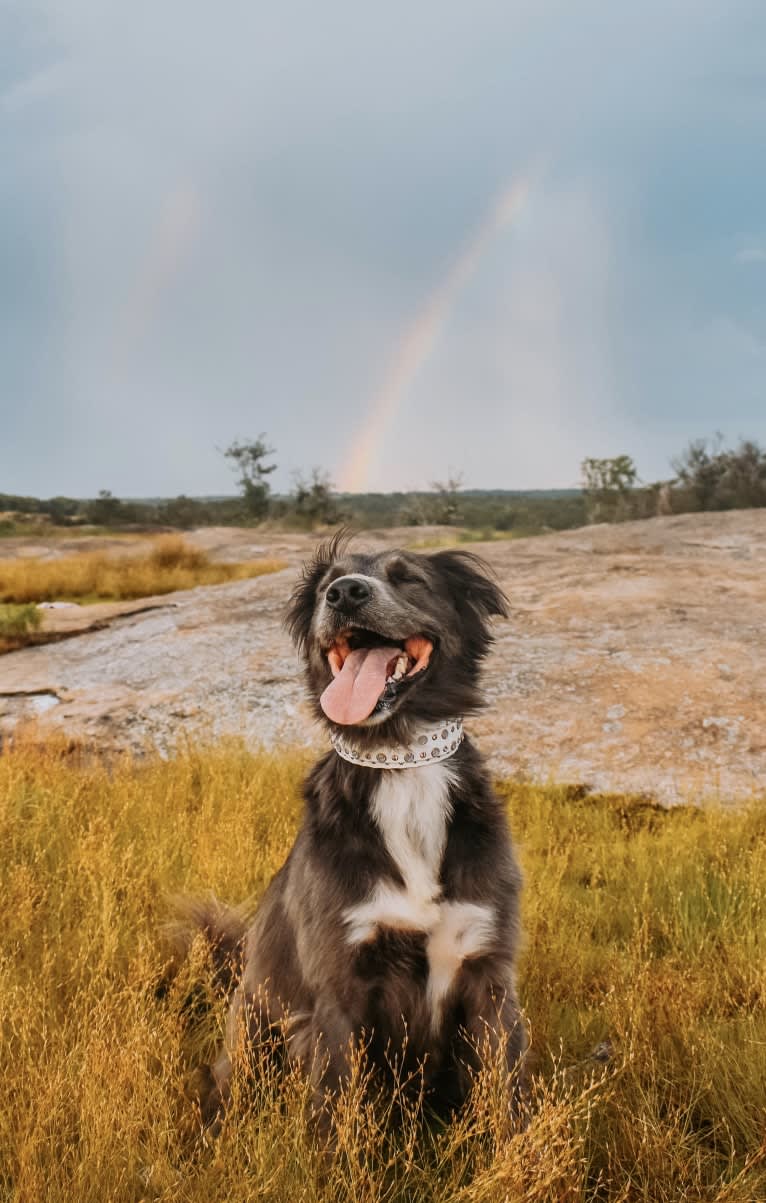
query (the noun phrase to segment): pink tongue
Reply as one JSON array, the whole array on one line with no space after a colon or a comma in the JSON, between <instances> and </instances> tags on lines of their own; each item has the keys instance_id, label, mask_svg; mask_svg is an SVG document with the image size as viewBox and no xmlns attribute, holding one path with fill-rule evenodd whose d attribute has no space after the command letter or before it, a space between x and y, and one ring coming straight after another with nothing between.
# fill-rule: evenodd
<instances>
[{"instance_id":1,"label":"pink tongue","mask_svg":"<svg viewBox=\"0 0 766 1203\"><path fill-rule=\"evenodd\" d=\"M370 715L385 687L387 667L393 657L402 653L399 647L379 646L372 648L354 650L347 655L340 672L321 694L320 703L324 712L331 721L345 725L357 723Z\"/></svg>"}]
</instances>

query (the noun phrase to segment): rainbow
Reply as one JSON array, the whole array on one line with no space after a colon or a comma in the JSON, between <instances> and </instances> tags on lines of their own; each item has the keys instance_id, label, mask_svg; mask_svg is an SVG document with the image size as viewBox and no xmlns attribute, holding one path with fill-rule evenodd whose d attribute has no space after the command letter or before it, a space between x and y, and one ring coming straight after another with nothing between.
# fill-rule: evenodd
<instances>
[{"instance_id":1,"label":"rainbow","mask_svg":"<svg viewBox=\"0 0 766 1203\"><path fill-rule=\"evenodd\" d=\"M116 334L114 348L114 360L116 369L121 372L139 346L147 332L153 326L163 298L175 281L198 240L202 221L202 208L200 195L194 186L188 184L179 186L164 197L156 224L143 259L139 262L133 284L127 299Z\"/></svg>"},{"instance_id":2,"label":"rainbow","mask_svg":"<svg viewBox=\"0 0 766 1203\"><path fill-rule=\"evenodd\" d=\"M339 475L339 488L345 492L361 492L368 484L371 466L379 453L387 430L396 417L407 391L420 368L432 353L440 333L460 293L476 269L488 245L496 235L514 221L525 205L533 185L536 172L530 171L514 181L500 194L464 246L441 282L431 294L401 339L392 358L380 389L373 397L367 409L367 415L346 457Z\"/></svg>"}]
</instances>

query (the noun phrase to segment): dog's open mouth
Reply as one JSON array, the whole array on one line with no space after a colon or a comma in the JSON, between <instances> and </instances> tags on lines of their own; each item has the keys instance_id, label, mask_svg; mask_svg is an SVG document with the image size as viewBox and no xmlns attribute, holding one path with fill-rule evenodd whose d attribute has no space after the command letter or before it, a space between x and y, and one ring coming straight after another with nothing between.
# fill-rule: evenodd
<instances>
[{"instance_id":1,"label":"dog's open mouth","mask_svg":"<svg viewBox=\"0 0 766 1203\"><path fill-rule=\"evenodd\" d=\"M374 631L360 628L350 628L339 635L326 654L334 678L321 695L320 703L324 712L331 721L345 725L361 722L386 709L412 682L414 677L427 669L434 647L433 642L423 635L414 635L399 642L394 642Z\"/></svg>"}]
</instances>

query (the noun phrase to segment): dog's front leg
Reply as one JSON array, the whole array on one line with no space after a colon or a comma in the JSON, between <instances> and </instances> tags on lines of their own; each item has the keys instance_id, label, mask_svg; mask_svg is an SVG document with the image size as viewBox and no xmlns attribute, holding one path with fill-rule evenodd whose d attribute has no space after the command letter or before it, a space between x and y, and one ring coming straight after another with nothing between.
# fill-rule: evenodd
<instances>
[{"instance_id":1,"label":"dog's front leg","mask_svg":"<svg viewBox=\"0 0 766 1203\"><path fill-rule=\"evenodd\" d=\"M499 1062L508 1075L510 1090L509 1104L510 1116L515 1126L522 1122L526 1092L526 1082L524 1070L524 1056L527 1046L527 1034L512 984L475 980L468 982L462 1001L465 1018L462 1031L455 1050L457 1062L460 1066L466 1097L469 1093L474 1075L489 1062Z\"/></svg>"},{"instance_id":2,"label":"dog's front leg","mask_svg":"<svg viewBox=\"0 0 766 1203\"><path fill-rule=\"evenodd\" d=\"M352 1056L357 1040L358 1034L352 1019L343 1009L328 1001L318 1003L313 1014L311 1028L312 1058L310 1074L314 1112L320 1130L326 1134L329 1129L330 1108L333 1099L337 1097L350 1077Z\"/></svg>"}]
</instances>

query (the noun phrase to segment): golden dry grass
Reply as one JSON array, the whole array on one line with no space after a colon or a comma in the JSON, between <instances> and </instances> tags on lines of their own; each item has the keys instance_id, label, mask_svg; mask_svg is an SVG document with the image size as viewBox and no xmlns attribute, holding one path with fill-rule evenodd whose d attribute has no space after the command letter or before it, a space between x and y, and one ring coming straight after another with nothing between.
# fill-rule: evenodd
<instances>
[{"instance_id":1,"label":"golden dry grass","mask_svg":"<svg viewBox=\"0 0 766 1203\"><path fill-rule=\"evenodd\" d=\"M503 786L525 871L522 995L531 1030L534 1079L529 1125L515 1134L505 1131L502 1075L490 1066L467 1113L441 1129L428 1128L407 1111L399 1128L386 1126L386 1107L365 1104L356 1081L339 1107L337 1151L323 1157L308 1133L303 1083L266 1077L238 1091L219 1140L206 1144L199 1137L189 1090L194 1068L221 1033L222 1006L195 1017L183 1006L194 980L208 980L201 948L168 993L157 990L164 966L159 933L169 893L214 890L224 900L256 899L289 848L299 817L298 787L305 756L252 754L236 743L161 758L98 762L62 748L15 747L0 757L0 887L3 906L0 994L4 1090L0 1118L0 1199L57 1203L343 1200L478 1203L524 1200L753 1203L766 1197L766 802L735 813L716 809L665 811L621 797L594 798L559 789ZM612 1051L605 1063L594 1053L601 1045Z\"/></svg>"},{"instance_id":2,"label":"golden dry grass","mask_svg":"<svg viewBox=\"0 0 766 1203\"><path fill-rule=\"evenodd\" d=\"M148 552L118 555L99 552L86 552L54 559L25 558L0 560L0 602L23 603L59 600L91 601L98 600L126 600L168 593L201 585L210 585L250 578L282 569L287 565L279 560L263 559L239 563L213 562L206 554L187 543L182 536L172 534L157 537Z\"/></svg>"}]
</instances>

